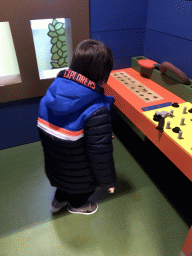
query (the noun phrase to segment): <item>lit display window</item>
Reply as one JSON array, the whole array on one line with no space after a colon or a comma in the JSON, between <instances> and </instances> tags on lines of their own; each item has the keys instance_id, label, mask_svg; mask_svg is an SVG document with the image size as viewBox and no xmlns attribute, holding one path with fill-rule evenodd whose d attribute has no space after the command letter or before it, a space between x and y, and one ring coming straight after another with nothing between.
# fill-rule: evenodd
<instances>
[{"instance_id":1,"label":"lit display window","mask_svg":"<svg viewBox=\"0 0 192 256\"><path fill-rule=\"evenodd\" d=\"M12 36L10 28L9 22L0 22L0 61L0 86L14 84L22 82L21 79L17 58L15 50Z\"/></svg>"},{"instance_id":2,"label":"lit display window","mask_svg":"<svg viewBox=\"0 0 192 256\"><path fill-rule=\"evenodd\" d=\"M31 20L31 26L33 37L39 74L40 79L47 79L56 77L57 73L61 70L68 68L72 55L72 45L71 24L71 20L68 18L59 18L55 19L49 19Z\"/></svg>"}]
</instances>

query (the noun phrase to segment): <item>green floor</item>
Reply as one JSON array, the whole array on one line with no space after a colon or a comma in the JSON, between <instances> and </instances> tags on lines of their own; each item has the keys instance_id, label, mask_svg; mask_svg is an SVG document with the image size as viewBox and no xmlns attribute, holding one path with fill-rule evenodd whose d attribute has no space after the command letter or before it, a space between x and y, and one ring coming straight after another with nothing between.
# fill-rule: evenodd
<instances>
[{"instance_id":1,"label":"green floor","mask_svg":"<svg viewBox=\"0 0 192 256\"><path fill-rule=\"evenodd\" d=\"M178 190L182 191L188 184L184 177L181 186L176 189L176 180L170 178L173 182L168 182L167 178L173 171L178 173L178 169L156 150L150 142L144 142L128 129L128 133L120 133L119 137L115 132L114 147L114 158L119 181L115 194L111 196L102 190L98 190L93 197L98 201L99 208L95 214L89 216L70 214L65 208L58 214L52 215L50 211L50 204L54 195L55 188L51 187L44 173L42 148L39 142L0 151L0 164L1 168L0 187L0 256L17 256L24 255L28 256L61 255L69 256L78 255L130 255L155 256L168 255L172 256L182 255L181 250L189 229L188 214L176 202L182 203L184 194L179 193L182 198L178 199L175 193L168 195L169 199L164 195L169 191ZM153 167L151 160L152 153L160 162ZM163 160L168 166L161 170ZM124 139L126 134L125 144L121 143ZM172 203L169 198L174 199Z\"/></svg>"}]
</instances>

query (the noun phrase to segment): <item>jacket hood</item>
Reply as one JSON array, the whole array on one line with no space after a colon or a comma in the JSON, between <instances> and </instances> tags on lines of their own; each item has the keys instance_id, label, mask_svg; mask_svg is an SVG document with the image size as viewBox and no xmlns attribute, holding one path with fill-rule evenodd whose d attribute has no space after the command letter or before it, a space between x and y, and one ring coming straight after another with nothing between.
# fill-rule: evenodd
<instances>
[{"instance_id":1,"label":"jacket hood","mask_svg":"<svg viewBox=\"0 0 192 256\"><path fill-rule=\"evenodd\" d=\"M76 112L76 111L81 112L82 112L87 108L95 101L100 100L104 101L107 105L110 110L110 108L111 104L112 105L114 101L114 97L110 96L101 95L90 88L87 87L82 84L65 78L57 77L48 89L45 96L43 98L44 103L47 108L47 111L55 115L64 116L68 116Z\"/></svg>"}]
</instances>

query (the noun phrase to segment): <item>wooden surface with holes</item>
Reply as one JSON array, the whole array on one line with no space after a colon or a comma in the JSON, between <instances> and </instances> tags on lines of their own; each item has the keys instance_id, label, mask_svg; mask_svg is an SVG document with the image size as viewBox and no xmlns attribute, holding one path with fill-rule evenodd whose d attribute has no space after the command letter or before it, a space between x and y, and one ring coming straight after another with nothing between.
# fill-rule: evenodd
<instances>
[{"instance_id":1,"label":"wooden surface with holes","mask_svg":"<svg viewBox=\"0 0 192 256\"><path fill-rule=\"evenodd\" d=\"M163 98L152 90L151 90L146 86L138 81L134 78L126 73L127 72L121 71L123 72L117 72L110 74L125 86L132 92L141 99L146 102L152 102L162 100Z\"/></svg>"}]
</instances>

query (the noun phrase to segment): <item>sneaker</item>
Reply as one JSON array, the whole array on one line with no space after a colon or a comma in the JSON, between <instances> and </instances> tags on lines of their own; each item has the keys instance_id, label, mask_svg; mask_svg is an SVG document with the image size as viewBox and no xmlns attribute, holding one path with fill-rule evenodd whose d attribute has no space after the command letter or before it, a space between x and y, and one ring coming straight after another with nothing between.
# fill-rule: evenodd
<instances>
[{"instance_id":1,"label":"sneaker","mask_svg":"<svg viewBox=\"0 0 192 256\"><path fill-rule=\"evenodd\" d=\"M56 212L57 212L62 208L68 204L68 202L67 201L61 202L60 202L56 199L54 198L51 205L51 211L55 213Z\"/></svg>"},{"instance_id":2,"label":"sneaker","mask_svg":"<svg viewBox=\"0 0 192 256\"><path fill-rule=\"evenodd\" d=\"M67 209L70 213L81 214L90 215L96 212L98 208L98 205L95 203L89 201L88 200L86 204L79 208L74 208L70 205L68 205Z\"/></svg>"}]
</instances>

